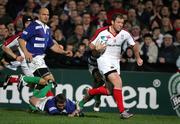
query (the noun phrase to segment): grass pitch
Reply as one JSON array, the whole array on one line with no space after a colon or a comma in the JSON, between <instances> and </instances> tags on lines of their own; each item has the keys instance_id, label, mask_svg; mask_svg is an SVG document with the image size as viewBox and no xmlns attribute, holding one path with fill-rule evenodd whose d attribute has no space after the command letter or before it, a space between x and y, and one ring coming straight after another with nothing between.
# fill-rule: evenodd
<instances>
[{"instance_id":1,"label":"grass pitch","mask_svg":"<svg viewBox=\"0 0 180 124\"><path fill-rule=\"evenodd\" d=\"M101 113L89 112L85 113L85 117L76 117L56 116L50 116L45 114L39 113L30 113L23 110L14 110L0 109L0 124L180 124L180 118L179 118L175 116L168 116L148 115L138 115L138 114L133 117L129 119L125 120L120 119L118 114L116 113Z\"/></svg>"}]
</instances>

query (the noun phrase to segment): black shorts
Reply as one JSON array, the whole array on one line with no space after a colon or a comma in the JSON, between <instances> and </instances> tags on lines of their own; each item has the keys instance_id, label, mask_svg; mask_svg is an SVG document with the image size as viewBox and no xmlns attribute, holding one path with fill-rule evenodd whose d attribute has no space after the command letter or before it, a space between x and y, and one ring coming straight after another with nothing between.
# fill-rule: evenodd
<instances>
[{"instance_id":1,"label":"black shorts","mask_svg":"<svg viewBox=\"0 0 180 124\"><path fill-rule=\"evenodd\" d=\"M52 73L50 72L49 68L40 68L38 69L33 73L34 75L35 76L42 77L42 78Z\"/></svg>"}]
</instances>

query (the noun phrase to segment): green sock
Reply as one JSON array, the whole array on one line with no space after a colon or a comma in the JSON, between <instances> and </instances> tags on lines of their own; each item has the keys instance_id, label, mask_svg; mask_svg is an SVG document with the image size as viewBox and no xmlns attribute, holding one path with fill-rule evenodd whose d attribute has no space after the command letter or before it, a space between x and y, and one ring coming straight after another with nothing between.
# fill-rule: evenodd
<instances>
[{"instance_id":1,"label":"green sock","mask_svg":"<svg viewBox=\"0 0 180 124\"><path fill-rule=\"evenodd\" d=\"M34 90L33 95L38 98L42 98L45 97L48 92L49 91L50 91L52 87L52 83L47 84L44 88L43 88L40 90L36 90L38 89Z\"/></svg>"},{"instance_id":2,"label":"green sock","mask_svg":"<svg viewBox=\"0 0 180 124\"><path fill-rule=\"evenodd\" d=\"M85 103L84 99L80 101L79 104L80 108L82 109L83 108Z\"/></svg>"},{"instance_id":3,"label":"green sock","mask_svg":"<svg viewBox=\"0 0 180 124\"><path fill-rule=\"evenodd\" d=\"M30 104L29 105L30 110L34 111L38 110L36 107Z\"/></svg>"},{"instance_id":4,"label":"green sock","mask_svg":"<svg viewBox=\"0 0 180 124\"><path fill-rule=\"evenodd\" d=\"M39 77L33 77L29 76L25 76L24 75L23 80L29 84L39 84L39 82L41 78Z\"/></svg>"}]
</instances>

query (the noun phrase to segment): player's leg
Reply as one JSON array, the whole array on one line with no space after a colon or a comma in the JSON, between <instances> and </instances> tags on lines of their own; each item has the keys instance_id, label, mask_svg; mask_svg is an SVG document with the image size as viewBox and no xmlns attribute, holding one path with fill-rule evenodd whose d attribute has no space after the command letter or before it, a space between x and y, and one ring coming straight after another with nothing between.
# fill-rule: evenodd
<instances>
[{"instance_id":1,"label":"player's leg","mask_svg":"<svg viewBox=\"0 0 180 124\"><path fill-rule=\"evenodd\" d=\"M48 92L52 89L52 83L48 83L45 87L39 90L35 89L33 93L33 97L34 96L38 98L42 98L46 96Z\"/></svg>"},{"instance_id":2,"label":"player's leg","mask_svg":"<svg viewBox=\"0 0 180 124\"><path fill-rule=\"evenodd\" d=\"M48 68L41 68L37 69L34 73L33 72L34 76L38 76L41 77L48 82L49 81L51 81L53 84L54 89L57 85L55 81L54 76L53 76ZM36 88L40 88L39 89L43 87L44 86L40 86Z\"/></svg>"},{"instance_id":3,"label":"player's leg","mask_svg":"<svg viewBox=\"0 0 180 124\"><path fill-rule=\"evenodd\" d=\"M34 76L32 72L32 71L28 65L28 64L25 59L21 62L21 69L24 75L29 76ZM39 76L38 75L38 77L39 77Z\"/></svg>"},{"instance_id":4,"label":"player's leg","mask_svg":"<svg viewBox=\"0 0 180 124\"><path fill-rule=\"evenodd\" d=\"M47 84L44 88L43 88L39 90L40 89L33 89L33 96L37 98L43 98L48 95L47 94L50 90L51 92L52 87L52 83ZM35 105L29 104L30 112L36 112L37 111L37 107L33 106ZM54 96L54 94L53 94L50 96Z\"/></svg>"},{"instance_id":5,"label":"player's leg","mask_svg":"<svg viewBox=\"0 0 180 124\"><path fill-rule=\"evenodd\" d=\"M32 76L26 76L20 75L19 77L18 90L21 91L22 87L27 85L31 86L30 85L34 84L47 85L48 82L42 78L40 77L38 77L34 76L36 77Z\"/></svg>"},{"instance_id":6,"label":"player's leg","mask_svg":"<svg viewBox=\"0 0 180 124\"><path fill-rule=\"evenodd\" d=\"M34 96L33 96L31 97L30 97L29 101L31 105L36 106L37 103L40 102L41 99Z\"/></svg>"},{"instance_id":7,"label":"player's leg","mask_svg":"<svg viewBox=\"0 0 180 124\"><path fill-rule=\"evenodd\" d=\"M29 84L35 84L46 85L48 82L45 80L43 78L34 76L35 77L29 76L24 76L23 75L22 80L28 83Z\"/></svg>"},{"instance_id":8,"label":"player's leg","mask_svg":"<svg viewBox=\"0 0 180 124\"><path fill-rule=\"evenodd\" d=\"M81 112L83 108L86 103L91 100L94 96L95 95L89 95L88 93L88 89L86 89L86 94L80 102L79 100L78 106L80 107L78 107L80 110Z\"/></svg>"},{"instance_id":9,"label":"player's leg","mask_svg":"<svg viewBox=\"0 0 180 124\"><path fill-rule=\"evenodd\" d=\"M108 81L112 83L114 86L113 92L114 98L118 106L119 111L122 112L124 111L123 99L122 94L122 81L117 72L113 71L115 72L112 72L109 74L107 76Z\"/></svg>"},{"instance_id":10,"label":"player's leg","mask_svg":"<svg viewBox=\"0 0 180 124\"><path fill-rule=\"evenodd\" d=\"M84 106L84 104L91 100L95 95L109 95L110 93L108 89L104 86L99 86L101 87L89 89L88 87L86 90L86 94L83 99L79 102L80 109L82 109Z\"/></svg>"},{"instance_id":11,"label":"player's leg","mask_svg":"<svg viewBox=\"0 0 180 124\"><path fill-rule=\"evenodd\" d=\"M48 82L51 82L53 85L52 86L54 89L57 85L53 76L48 68L40 68L38 69L33 73L36 77L37 76L41 77ZM35 88L37 89L41 89L45 86L42 85L39 85ZM50 96L54 95L50 89L49 92L46 94L49 95L50 93Z\"/></svg>"},{"instance_id":12,"label":"player's leg","mask_svg":"<svg viewBox=\"0 0 180 124\"><path fill-rule=\"evenodd\" d=\"M121 78L117 72L115 71L110 72L112 73L108 73L108 75L106 75L107 78L109 82L110 82L114 85L113 92L113 96L115 100L120 113L121 118L125 119L129 118L133 116L133 114L127 113L124 108L123 100L122 89L122 82Z\"/></svg>"},{"instance_id":13,"label":"player's leg","mask_svg":"<svg viewBox=\"0 0 180 124\"><path fill-rule=\"evenodd\" d=\"M52 90L51 92L51 88L46 88L49 87L49 84L45 86L46 85L39 85L39 83L33 91L33 96L40 98L41 98L45 96L44 94L47 93L48 94L52 94L53 96ZM47 83L48 81L48 79L47 78L43 78L51 74L48 68L41 68L37 69L34 73L33 72L34 76L42 77ZM36 112L37 110L38 109L30 104L29 105L31 113L32 112ZM44 88L48 90L48 92L45 92L47 91L42 88Z\"/></svg>"},{"instance_id":14,"label":"player's leg","mask_svg":"<svg viewBox=\"0 0 180 124\"><path fill-rule=\"evenodd\" d=\"M37 109L35 110L44 111L45 106L48 99L52 98L53 97L42 98L38 98L34 96L33 96L31 97L30 97L29 101L30 105L34 107L35 108Z\"/></svg>"}]
</instances>

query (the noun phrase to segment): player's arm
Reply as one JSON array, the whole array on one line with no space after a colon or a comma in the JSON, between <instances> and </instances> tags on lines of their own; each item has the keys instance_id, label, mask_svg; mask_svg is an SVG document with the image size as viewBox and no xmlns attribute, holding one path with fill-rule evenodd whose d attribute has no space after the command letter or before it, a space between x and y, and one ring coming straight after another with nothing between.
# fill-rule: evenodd
<instances>
[{"instance_id":1,"label":"player's arm","mask_svg":"<svg viewBox=\"0 0 180 124\"><path fill-rule=\"evenodd\" d=\"M104 52L106 48L106 44L98 42L94 43L92 41L89 45L90 50L91 48L92 54L93 56L98 57Z\"/></svg>"},{"instance_id":2,"label":"player's arm","mask_svg":"<svg viewBox=\"0 0 180 124\"><path fill-rule=\"evenodd\" d=\"M12 50L12 49L7 46L3 45L2 48L5 53L9 55L13 58L14 58L14 60L21 62L25 59L21 56L15 54Z\"/></svg>"},{"instance_id":3,"label":"player's arm","mask_svg":"<svg viewBox=\"0 0 180 124\"><path fill-rule=\"evenodd\" d=\"M133 47L134 54L137 62L138 66L142 66L143 62L143 61L140 56L139 51L139 46L136 42L135 45Z\"/></svg>"},{"instance_id":4,"label":"player's arm","mask_svg":"<svg viewBox=\"0 0 180 124\"><path fill-rule=\"evenodd\" d=\"M138 66L142 66L143 62L143 61L140 56L139 51L139 45L137 42L136 44L132 36L127 32L126 35L126 40L127 40L129 45L132 46L135 57L137 62Z\"/></svg>"},{"instance_id":5,"label":"player's arm","mask_svg":"<svg viewBox=\"0 0 180 124\"><path fill-rule=\"evenodd\" d=\"M16 60L18 56L11 50L12 49L8 47L4 45L3 44L2 49L5 53L9 55Z\"/></svg>"},{"instance_id":6,"label":"player's arm","mask_svg":"<svg viewBox=\"0 0 180 124\"><path fill-rule=\"evenodd\" d=\"M21 56L16 55L16 52L15 54L11 48L15 46L18 46L18 42L17 39L19 38L19 34L15 35L14 35L9 38L4 42L2 46L2 50L7 54L13 58L15 59L13 60L16 60L20 62L23 61L23 57Z\"/></svg>"},{"instance_id":7,"label":"player's arm","mask_svg":"<svg viewBox=\"0 0 180 124\"><path fill-rule=\"evenodd\" d=\"M51 46L50 49L55 52L61 54L66 55L71 54L70 51L65 51L63 48L63 46L56 43L53 43L55 44Z\"/></svg>"}]
</instances>

